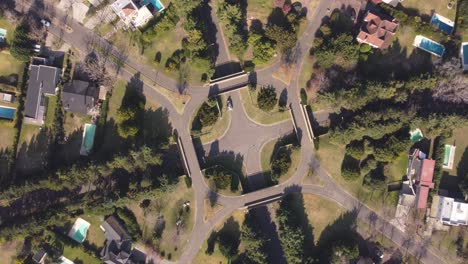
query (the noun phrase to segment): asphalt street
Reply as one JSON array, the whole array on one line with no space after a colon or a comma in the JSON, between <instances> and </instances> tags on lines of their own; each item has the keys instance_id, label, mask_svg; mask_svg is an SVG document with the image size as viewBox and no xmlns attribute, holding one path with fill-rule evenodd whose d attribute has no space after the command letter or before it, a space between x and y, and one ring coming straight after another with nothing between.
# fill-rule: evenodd
<instances>
[{"instance_id":1,"label":"asphalt street","mask_svg":"<svg viewBox=\"0 0 468 264\"><path fill-rule=\"evenodd\" d=\"M291 84L287 85L271 76L282 65L279 60L267 67L256 72L257 83L264 85L271 84L276 87L288 88L288 101L295 116L301 145L301 161L296 171L289 180L277 186L261 189L241 196L229 197L218 194L218 202L224 207L207 221L204 221L204 200L211 191L204 180L190 133L190 120L198 106L207 98L210 92L207 86L190 86L188 92L191 97L182 114L178 113L170 102L148 83L143 86L145 96L154 100L167 109L172 125L177 131L183 145L192 177L192 187L195 192L195 222L190 238L183 251L178 263L191 263L214 228L219 225L235 210L243 209L245 205L271 196L289 192L299 192L315 194L334 200L345 208L356 212L358 218L369 224L397 244L425 263L444 263L434 252L429 251L426 243L414 237L410 237L400 231L381 216L360 202L334 182L331 179L316 159L313 145L306 135L306 124L300 113L298 77L303 63L314 38L314 34L319 27L323 16L327 15L333 0L319 0L314 11L309 17L307 28L298 43L299 58L291 80ZM54 7L53 2L47 6L47 15L51 17L52 24L49 29L50 33L54 34L86 55L98 46L100 51L106 50L118 58L130 68L139 72L154 83L175 92L179 90L176 82L152 67L140 63L133 58L125 56L125 52L119 50ZM226 135L218 141L218 150L237 151L246 155L245 164L248 173L261 172L259 155L261 145L291 131L292 125L290 121L268 127L257 125L247 118L242 108L237 92L232 92L235 107L230 128ZM302 180L312 166L325 186L302 185ZM222 58L217 62L222 63L229 59L228 50L222 36L222 31L218 31L218 43ZM123 68L119 72L120 77L128 81L135 76ZM74 31L69 33L62 28L65 23ZM213 146L203 146L208 153ZM45 9L32 11L43 14ZM21 9L20 2L16 8ZM217 22L216 16L212 21Z\"/></svg>"}]
</instances>

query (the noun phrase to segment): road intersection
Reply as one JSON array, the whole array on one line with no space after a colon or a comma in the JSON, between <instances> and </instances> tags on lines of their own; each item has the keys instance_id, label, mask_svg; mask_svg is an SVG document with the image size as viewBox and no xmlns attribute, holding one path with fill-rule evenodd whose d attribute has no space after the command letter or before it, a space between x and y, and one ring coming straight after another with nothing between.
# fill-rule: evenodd
<instances>
[{"instance_id":1,"label":"road intersection","mask_svg":"<svg viewBox=\"0 0 468 264\"><path fill-rule=\"evenodd\" d=\"M201 172L197 154L190 132L190 121L198 106L209 97L210 93L208 87L198 86L192 86L188 89L191 99L186 105L182 114L178 113L171 102L154 88L151 83L144 83L143 91L146 97L151 98L167 109L169 117L184 147L188 165L191 171L192 187L195 192L195 222L191 236L183 251L178 263L191 263L214 228L219 225L235 210L244 209L246 205L265 198L290 192L300 192L318 195L335 201L348 210L356 212L358 218L367 223L383 234L399 246L405 249L424 263L444 263L437 255L430 251L425 243L405 234L347 192L340 186L333 182L316 158L313 144L306 135L306 122L300 114L301 108L299 100L299 74L309 48L314 38L314 34L319 27L323 16L327 14L334 1L328 0L319 0L313 13L309 18L305 32L298 42L299 58L291 79L291 84L287 85L276 79L272 75L280 66L279 60L268 67L255 72L258 84L271 84L275 87L286 87L289 93L288 102L295 116L301 147L301 159L296 171L287 181L277 186L262 189L247 193L241 196L225 196L218 194L217 202L224 207L205 222L204 215L204 200L212 192L207 185ZM292 131L292 125L290 121L267 127L252 123L242 109L238 91L230 93L236 108L233 112L232 123L227 133L218 142L218 150L233 150L245 153L247 161L245 165L249 174L261 172L260 161L260 148L266 142L279 137ZM101 51L105 50L117 57L121 56L119 51L105 40L57 10L52 5L47 8L56 10L49 31L71 45L76 49L86 54L90 51L90 42ZM125 66L132 69L158 85L175 92L179 91L176 82L163 74L159 73L152 67L140 64L130 58L122 57ZM302 184L303 177L312 169L320 179L324 186L306 185ZM129 81L135 74L124 67L119 70L120 77ZM66 31L58 23L67 24L74 32ZM203 146L205 152L210 152L214 143ZM228 51L223 39L217 43L223 46L219 48Z\"/></svg>"}]
</instances>

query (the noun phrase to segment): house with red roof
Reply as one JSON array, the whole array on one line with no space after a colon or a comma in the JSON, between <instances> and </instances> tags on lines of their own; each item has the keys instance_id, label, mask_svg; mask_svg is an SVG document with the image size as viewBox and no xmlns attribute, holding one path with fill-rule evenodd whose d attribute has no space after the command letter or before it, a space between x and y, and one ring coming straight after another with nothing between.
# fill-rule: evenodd
<instances>
[{"instance_id":1,"label":"house with red roof","mask_svg":"<svg viewBox=\"0 0 468 264\"><path fill-rule=\"evenodd\" d=\"M426 154L422 152L418 149L416 149L410 152L407 172L408 182L409 186L412 191L412 195L415 195L415 204L418 209L425 209L426 207L430 189L434 188L433 178L435 165L435 161L430 159L426 159Z\"/></svg>"},{"instance_id":2,"label":"house with red roof","mask_svg":"<svg viewBox=\"0 0 468 264\"><path fill-rule=\"evenodd\" d=\"M359 43L365 43L369 45L374 48L383 49L387 49L392 42L398 26L395 19L387 17L383 15L368 11L364 18L362 26L360 31L356 38Z\"/></svg>"}]
</instances>

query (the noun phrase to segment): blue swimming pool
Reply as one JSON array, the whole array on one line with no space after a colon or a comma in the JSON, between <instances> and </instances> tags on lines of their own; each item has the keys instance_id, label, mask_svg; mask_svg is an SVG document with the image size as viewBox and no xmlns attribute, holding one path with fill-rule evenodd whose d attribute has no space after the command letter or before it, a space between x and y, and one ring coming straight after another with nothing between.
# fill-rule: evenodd
<instances>
[{"instance_id":1,"label":"blue swimming pool","mask_svg":"<svg viewBox=\"0 0 468 264\"><path fill-rule=\"evenodd\" d=\"M445 47L442 45L438 43L428 39L424 38L425 39L422 39L419 45L419 47L427 51L432 53L437 56L442 57L445 51Z\"/></svg>"},{"instance_id":2,"label":"blue swimming pool","mask_svg":"<svg viewBox=\"0 0 468 264\"><path fill-rule=\"evenodd\" d=\"M0 105L0 118L13 120L14 118L15 113L16 109L15 108L5 107L1 107Z\"/></svg>"},{"instance_id":3,"label":"blue swimming pool","mask_svg":"<svg viewBox=\"0 0 468 264\"><path fill-rule=\"evenodd\" d=\"M158 0L144 0L142 5L146 5L150 3L155 7L156 11L160 12L163 8L164 10L164 5Z\"/></svg>"},{"instance_id":4,"label":"blue swimming pool","mask_svg":"<svg viewBox=\"0 0 468 264\"><path fill-rule=\"evenodd\" d=\"M434 14L431 20L431 24L437 27L438 29L443 31L448 34L452 34L454 27L453 22L452 22L449 20L436 14Z\"/></svg>"}]
</instances>

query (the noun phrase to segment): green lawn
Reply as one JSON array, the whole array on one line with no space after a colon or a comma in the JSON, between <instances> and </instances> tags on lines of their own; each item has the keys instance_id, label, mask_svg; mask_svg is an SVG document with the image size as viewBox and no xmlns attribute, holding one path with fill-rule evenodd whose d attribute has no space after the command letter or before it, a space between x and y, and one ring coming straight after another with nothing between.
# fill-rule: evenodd
<instances>
[{"instance_id":1,"label":"green lawn","mask_svg":"<svg viewBox=\"0 0 468 264\"><path fill-rule=\"evenodd\" d=\"M44 121L45 126L52 128L54 121L55 116L55 112L57 105L57 96L47 96L46 98L46 102L47 108L46 112L45 123Z\"/></svg>"},{"instance_id":2,"label":"green lawn","mask_svg":"<svg viewBox=\"0 0 468 264\"><path fill-rule=\"evenodd\" d=\"M433 16L433 11L454 21L456 14L456 7L457 1L451 0L428 0L424 1L418 0L406 0L402 2L401 1L401 5L411 11L417 11L421 15ZM452 9L448 9L446 5L450 2L454 3Z\"/></svg>"},{"instance_id":3,"label":"green lawn","mask_svg":"<svg viewBox=\"0 0 468 264\"><path fill-rule=\"evenodd\" d=\"M267 19L270 14L275 6L274 5L274 1L270 0L251 0L247 1L247 19L250 20L251 18L260 20L263 24L267 24Z\"/></svg>"},{"instance_id":4,"label":"green lawn","mask_svg":"<svg viewBox=\"0 0 468 264\"><path fill-rule=\"evenodd\" d=\"M261 124L268 125L278 123L290 119L290 115L289 111L282 111L284 112L279 111L279 107L277 105L271 112L266 112L258 108L257 103L257 92L250 92L249 89L241 89L240 92L241 97L243 106L246 113L249 118L255 122Z\"/></svg>"},{"instance_id":5,"label":"green lawn","mask_svg":"<svg viewBox=\"0 0 468 264\"><path fill-rule=\"evenodd\" d=\"M220 251L218 245L220 243L216 243L212 254L210 255L206 254L207 246L207 241L205 241L194 259L192 263L195 264L209 264L213 263L220 264L225 264L230 263L226 258ZM241 226L245 218L245 210L235 210L227 219L231 218ZM218 231L222 229L225 222L215 227L213 231ZM242 240L239 246L239 256L243 251ZM207 239L209 238L204 238Z\"/></svg>"},{"instance_id":6,"label":"green lawn","mask_svg":"<svg viewBox=\"0 0 468 264\"><path fill-rule=\"evenodd\" d=\"M71 260L76 263L97 264L98 264L102 263L100 259L87 253L80 247L73 247L66 245L63 250L63 256Z\"/></svg>"},{"instance_id":7,"label":"green lawn","mask_svg":"<svg viewBox=\"0 0 468 264\"><path fill-rule=\"evenodd\" d=\"M307 194L303 194L304 203L304 207L308 217L308 219L313 228L314 238L315 242L317 242L322 232L327 226L335 221L341 214L345 212L345 209L335 202L317 195Z\"/></svg>"},{"instance_id":8,"label":"green lawn","mask_svg":"<svg viewBox=\"0 0 468 264\"><path fill-rule=\"evenodd\" d=\"M463 128L456 129L453 131L453 135L450 139L446 140L447 144L454 145L456 146L456 150L454 160L454 165L452 170L445 170L445 171L449 172L449 175L454 176L455 176L459 174L457 169L461 164L462 166L462 160L463 154L467 155L468 153L468 126ZM466 156L464 161L465 163L466 161Z\"/></svg>"},{"instance_id":9,"label":"green lawn","mask_svg":"<svg viewBox=\"0 0 468 264\"><path fill-rule=\"evenodd\" d=\"M206 144L211 142L222 137L226 133L229 128L231 119L231 112L227 110L227 101L226 96L222 95L220 100L221 102L221 106L220 104L222 115L213 126L207 127L202 127L199 138L200 138L202 144ZM195 119L198 112L199 108L195 111L190 123L193 123L194 119Z\"/></svg>"},{"instance_id":10,"label":"green lawn","mask_svg":"<svg viewBox=\"0 0 468 264\"><path fill-rule=\"evenodd\" d=\"M49 146L49 134L50 132L47 128L35 125L23 124L21 130L19 141L16 167L20 171L26 173L32 172L43 169L48 156Z\"/></svg>"},{"instance_id":11,"label":"green lawn","mask_svg":"<svg viewBox=\"0 0 468 264\"><path fill-rule=\"evenodd\" d=\"M68 135L79 130L83 127L85 123L90 123L91 121L91 116L84 114L67 112L66 114L64 126L65 131L67 135Z\"/></svg>"},{"instance_id":12,"label":"green lawn","mask_svg":"<svg viewBox=\"0 0 468 264\"><path fill-rule=\"evenodd\" d=\"M118 80L114 85L112 92L112 96L111 96L109 104L108 119L115 119L116 114L122 103L122 100L125 94L127 82L123 80Z\"/></svg>"},{"instance_id":13,"label":"green lawn","mask_svg":"<svg viewBox=\"0 0 468 264\"><path fill-rule=\"evenodd\" d=\"M14 263L13 260L17 253L20 249L22 244L20 241L11 241L4 243L0 244L0 259L5 262L1 262L3 263L8 264Z\"/></svg>"},{"instance_id":14,"label":"green lawn","mask_svg":"<svg viewBox=\"0 0 468 264\"><path fill-rule=\"evenodd\" d=\"M13 121L5 120L0 120L0 151L1 151L12 146L15 134L16 134L16 130L14 127L14 123Z\"/></svg>"},{"instance_id":15,"label":"green lawn","mask_svg":"<svg viewBox=\"0 0 468 264\"><path fill-rule=\"evenodd\" d=\"M8 51L4 50L5 51L0 52L0 76L5 76L11 74L18 74L22 71L23 67L23 62L18 61L10 55ZM11 41L13 34L14 30L14 26L12 24L8 22L6 18L0 18L0 28L6 29L7 31L7 42Z\"/></svg>"}]
</instances>

